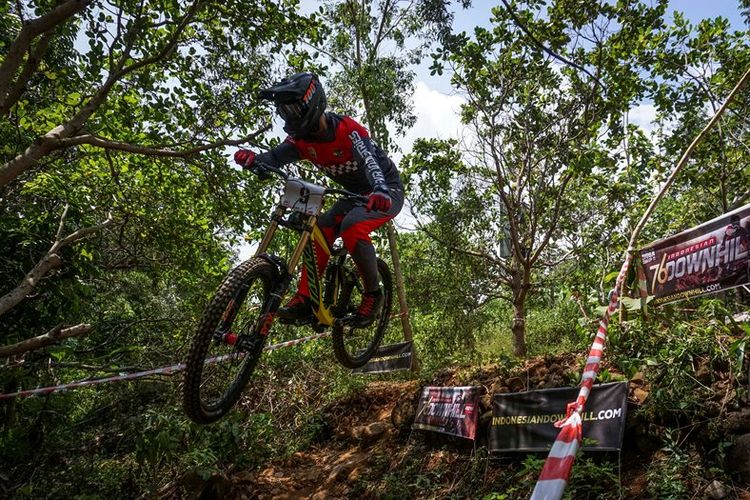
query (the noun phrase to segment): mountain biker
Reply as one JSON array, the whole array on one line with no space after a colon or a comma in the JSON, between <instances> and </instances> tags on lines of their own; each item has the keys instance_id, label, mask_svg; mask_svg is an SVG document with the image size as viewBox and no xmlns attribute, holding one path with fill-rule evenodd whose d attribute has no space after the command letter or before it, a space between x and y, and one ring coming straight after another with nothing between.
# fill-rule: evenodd
<instances>
[{"instance_id":1,"label":"mountain biker","mask_svg":"<svg viewBox=\"0 0 750 500\"><path fill-rule=\"evenodd\" d=\"M365 206L350 199L341 199L318 218L317 224L330 246L339 235L356 265L364 282L363 298L351 322L354 327L366 327L373 323L383 303L383 295L378 283L377 258L369 234L397 215L402 208L404 199L402 182L395 164L369 136L367 129L350 117L327 112L325 92L317 76L312 73L305 72L291 75L269 88L261 91L260 97L274 102L278 114L284 121L284 131L289 135L283 142L268 152L257 154L252 151L241 149L235 153L234 160L244 168L263 175L262 163L278 167L300 160L309 160L327 176L348 190L368 196L368 201ZM303 266L297 292L278 312L279 318L290 322L308 319L312 314L307 272ZM327 264L328 254L315 247L318 270L320 274Z\"/></svg>"}]
</instances>

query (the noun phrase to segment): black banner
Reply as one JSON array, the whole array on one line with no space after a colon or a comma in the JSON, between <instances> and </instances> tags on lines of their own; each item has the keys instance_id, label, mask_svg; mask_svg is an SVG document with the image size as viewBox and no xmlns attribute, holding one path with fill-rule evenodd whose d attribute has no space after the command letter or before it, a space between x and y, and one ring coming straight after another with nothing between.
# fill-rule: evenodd
<instances>
[{"instance_id":1,"label":"black banner","mask_svg":"<svg viewBox=\"0 0 750 500\"><path fill-rule=\"evenodd\" d=\"M368 363L351 371L354 373L382 373L410 369L412 361L412 342L404 342L402 343L380 346Z\"/></svg>"},{"instance_id":2,"label":"black banner","mask_svg":"<svg viewBox=\"0 0 750 500\"><path fill-rule=\"evenodd\" d=\"M490 430L489 447L491 452L512 451L548 451L559 433L559 429L554 427L554 423L564 418L567 404L575 400L580 392L578 387L537 390L525 392L493 394L493 417ZM627 381L594 386L582 415L583 449L589 451L596 450L603 451L620 449L625 425L628 385Z\"/></svg>"},{"instance_id":3,"label":"black banner","mask_svg":"<svg viewBox=\"0 0 750 500\"><path fill-rule=\"evenodd\" d=\"M416 416L412 428L437 432L474 440L476 436L479 394L480 388L471 386L463 387L428 387L423 388L420 398Z\"/></svg>"},{"instance_id":4,"label":"black banner","mask_svg":"<svg viewBox=\"0 0 750 500\"><path fill-rule=\"evenodd\" d=\"M657 305L729 289L750 283L750 205L741 208L671 237L652 243L639 251L647 284L648 294L654 297L652 304Z\"/></svg>"}]
</instances>

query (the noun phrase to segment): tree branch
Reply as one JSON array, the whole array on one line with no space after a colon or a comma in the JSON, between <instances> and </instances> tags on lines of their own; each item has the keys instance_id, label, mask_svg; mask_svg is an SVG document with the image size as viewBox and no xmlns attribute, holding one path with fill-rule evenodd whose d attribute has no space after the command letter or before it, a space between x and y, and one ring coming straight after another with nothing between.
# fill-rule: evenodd
<instances>
[{"instance_id":1,"label":"tree branch","mask_svg":"<svg viewBox=\"0 0 750 500\"><path fill-rule=\"evenodd\" d=\"M537 39L516 15L506 0L501 0L516 26L531 39L531 41L546 53L557 60L578 70L585 73L601 87L603 91L607 92L607 87L595 76L583 67L548 48Z\"/></svg>"},{"instance_id":2,"label":"tree branch","mask_svg":"<svg viewBox=\"0 0 750 500\"><path fill-rule=\"evenodd\" d=\"M745 72L727 97L725 101L702 130L693 140L685 151L670 175L655 197L653 199L634 230L629 241L628 252L634 251L640 234L645 226L659 201L664 197L677 176L687 163L693 151L718 121L726 109L750 78L750 66Z\"/></svg>"},{"instance_id":3,"label":"tree branch","mask_svg":"<svg viewBox=\"0 0 750 500\"><path fill-rule=\"evenodd\" d=\"M10 88L6 92L0 91L0 116L5 116L19 99L25 90L27 83L38 67L47 50L49 43L53 36L51 31L44 34L34 48L29 54L22 71Z\"/></svg>"},{"instance_id":4,"label":"tree branch","mask_svg":"<svg viewBox=\"0 0 750 500\"><path fill-rule=\"evenodd\" d=\"M67 216L69 209L69 204L66 203L58 225L58 228L55 239L55 243L56 243L62 240L62 234Z\"/></svg>"},{"instance_id":5,"label":"tree branch","mask_svg":"<svg viewBox=\"0 0 750 500\"><path fill-rule=\"evenodd\" d=\"M537 249L531 257L529 261L532 265L537 260L548 243L553 233L557 228L558 223L561 213L563 194L573 176L572 170L570 170L562 180L555 201L552 218L545 234Z\"/></svg>"},{"instance_id":6,"label":"tree branch","mask_svg":"<svg viewBox=\"0 0 750 500\"><path fill-rule=\"evenodd\" d=\"M735 198L730 204L729 209L730 211L740 207L747 201L750 199L750 191L748 191L743 194Z\"/></svg>"},{"instance_id":7,"label":"tree branch","mask_svg":"<svg viewBox=\"0 0 750 500\"><path fill-rule=\"evenodd\" d=\"M4 358L39 349L56 343L67 338L88 334L92 329L91 325L87 324L79 324L74 326L65 328L58 326L54 328L45 334L10 345L2 347L0 347L0 358Z\"/></svg>"},{"instance_id":8,"label":"tree branch","mask_svg":"<svg viewBox=\"0 0 750 500\"><path fill-rule=\"evenodd\" d=\"M236 146L253 141L260 135L271 129L271 124L265 126L257 131L238 139L228 139L216 141L192 148L184 150L177 150L165 148L151 147L138 145L106 139L92 134L78 135L70 138L57 140L58 148L63 148L72 146L85 144L102 148L108 150L114 150L149 156L164 157L186 158L208 150L224 146Z\"/></svg>"},{"instance_id":9,"label":"tree branch","mask_svg":"<svg viewBox=\"0 0 750 500\"><path fill-rule=\"evenodd\" d=\"M170 55L175 48L181 35L202 4L204 0L197 0L189 9L163 47L155 54L124 67L129 55L131 45L136 37L133 35L120 60L115 71L111 72L104 84L102 84L85 105L67 122L54 128L44 135L40 137L22 153L0 167L0 187L4 186L34 165L38 160L56 150L59 140L75 136L82 128L90 116L95 113L108 96L115 84L128 74L149 65L160 61ZM77 2L86 0L68 0Z\"/></svg>"},{"instance_id":10,"label":"tree branch","mask_svg":"<svg viewBox=\"0 0 750 500\"><path fill-rule=\"evenodd\" d=\"M9 310L25 299L36 286L42 278L52 270L59 268L62 264L62 259L56 254L50 254L48 253L36 264L32 270L27 273L21 282L17 285L15 289L0 297L0 316L4 314Z\"/></svg>"},{"instance_id":11,"label":"tree branch","mask_svg":"<svg viewBox=\"0 0 750 500\"><path fill-rule=\"evenodd\" d=\"M98 225L80 229L62 239L62 231L68 210L67 204L61 217L55 241L44 256L14 289L0 298L0 317L24 300L38 284L40 280L52 270L59 268L62 264L62 258L57 254L59 250L87 236L103 229L113 222L111 215L105 221Z\"/></svg>"},{"instance_id":12,"label":"tree branch","mask_svg":"<svg viewBox=\"0 0 750 500\"><path fill-rule=\"evenodd\" d=\"M29 50L34 38L55 28L77 13L83 10L93 0L66 0L44 15L25 23L18 35L11 45L4 60L0 66L0 99L4 102L9 92L9 87L23 60L23 55Z\"/></svg>"},{"instance_id":13,"label":"tree branch","mask_svg":"<svg viewBox=\"0 0 750 500\"><path fill-rule=\"evenodd\" d=\"M386 22L391 5L389 0L386 0L381 11L381 18L376 36L375 37L372 50L368 59L368 64L372 63L376 55L380 45L383 39L383 34Z\"/></svg>"},{"instance_id":14,"label":"tree branch","mask_svg":"<svg viewBox=\"0 0 750 500\"><path fill-rule=\"evenodd\" d=\"M105 221L97 225L77 230L61 240L56 241L52 248L51 247L50 252L55 252L61 248L69 245L74 242L84 238L105 228L113 223L113 219L111 213Z\"/></svg>"},{"instance_id":15,"label":"tree branch","mask_svg":"<svg viewBox=\"0 0 750 500\"><path fill-rule=\"evenodd\" d=\"M428 237L454 251L465 255L482 259L500 267L505 272L509 273L510 269L504 261L489 254L483 252L470 250L465 248L456 246L436 236L430 231L417 219L416 215L412 209L412 214L417 222L418 229L424 232Z\"/></svg>"}]
</instances>

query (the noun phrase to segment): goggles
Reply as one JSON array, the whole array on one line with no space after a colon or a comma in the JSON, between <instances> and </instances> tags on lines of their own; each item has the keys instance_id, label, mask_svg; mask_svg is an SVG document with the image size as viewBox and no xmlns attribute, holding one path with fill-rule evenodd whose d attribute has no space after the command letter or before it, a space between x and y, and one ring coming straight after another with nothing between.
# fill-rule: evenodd
<instances>
[{"instance_id":1,"label":"goggles","mask_svg":"<svg viewBox=\"0 0 750 500\"><path fill-rule=\"evenodd\" d=\"M276 110L280 117L286 121L293 122L301 120L305 115L307 111L306 106L305 106L299 102L291 102L289 103L281 103L276 105Z\"/></svg>"}]
</instances>

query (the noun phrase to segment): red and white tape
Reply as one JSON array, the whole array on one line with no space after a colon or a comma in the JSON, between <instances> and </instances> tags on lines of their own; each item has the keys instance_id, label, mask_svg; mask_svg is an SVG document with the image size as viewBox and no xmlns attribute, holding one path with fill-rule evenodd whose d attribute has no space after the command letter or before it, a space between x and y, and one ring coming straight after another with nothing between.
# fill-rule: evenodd
<instances>
[{"instance_id":1,"label":"red and white tape","mask_svg":"<svg viewBox=\"0 0 750 500\"><path fill-rule=\"evenodd\" d=\"M582 374L579 393L576 401L568 405L566 418L555 425L561 429L548 455L530 500L559 500L563 496L582 437L582 421L581 416L599 370L602 356L607 336L608 326L611 315L617 310L620 290L632 259L632 252L629 251L617 278L614 291L611 295L609 305L600 322L596 336L592 345Z\"/></svg>"},{"instance_id":2,"label":"red and white tape","mask_svg":"<svg viewBox=\"0 0 750 500\"><path fill-rule=\"evenodd\" d=\"M186 366L183 362L169 366L163 367L132 373L85 380L53 386L20 391L6 394L0 394L0 401L10 399L16 397L25 397L39 395L44 395L89 386L113 382L136 379L152 375L170 375L184 370ZM330 335L330 332L325 332L264 347L264 351L270 351L298 345L302 343L322 338ZM205 363L210 364L222 362L235 355L232 353L213 357L206 360Z\"/></svg>"}]
</instances>

